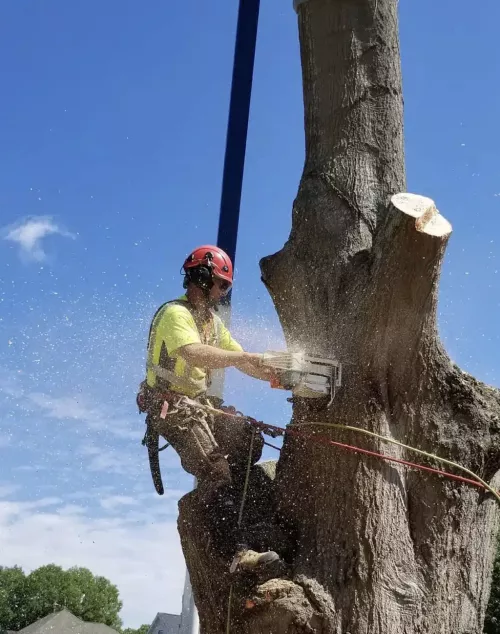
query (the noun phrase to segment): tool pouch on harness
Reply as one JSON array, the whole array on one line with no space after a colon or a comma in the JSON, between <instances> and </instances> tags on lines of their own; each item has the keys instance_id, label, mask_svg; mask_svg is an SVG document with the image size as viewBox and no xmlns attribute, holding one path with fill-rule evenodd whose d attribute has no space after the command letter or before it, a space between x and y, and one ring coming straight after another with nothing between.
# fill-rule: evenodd
<instances>
[{"instance_id":1,"label":"tool pouch on harness","mask_svg":"<svg viewBox=\"0 0 500 634\"><path fill-rule=\"evenodd\" d=\"M158 391L148 386L146 381L143 381L140 385L136 399L136 403L140 413L152 414L152 416L157 415L160 413L162 403L161 396L159 396Z\"/></svg>"},{"instance_id":2,"label":"tool pouch on harness","mask_svg":"<svg viewBox=\"0 0 500 634\"><path fill-rule=\"evenodd\" d=\"M171 445L179 455L183 468L198 477L202 470L199 463L205 461L212 471L223 456L219 451L213 451L217 446L210 424L206 421L207 413L200 417L193 417L193 412L199 408L200 404L194 400L171 391L152 388L142 382L136 400L139 412L146 413L146 431L142 444L147 446L150 469L155 489L159 495L163 495L164 491L160 469L159 452ZM229 473L224 473L227 463L224 459L224 468L221 472L221 478L231 479ZM167 444L160 448L159 444L161 435L167 440ZM179 413L182 424L179 426Z\"/></svg>"}]
</instances>

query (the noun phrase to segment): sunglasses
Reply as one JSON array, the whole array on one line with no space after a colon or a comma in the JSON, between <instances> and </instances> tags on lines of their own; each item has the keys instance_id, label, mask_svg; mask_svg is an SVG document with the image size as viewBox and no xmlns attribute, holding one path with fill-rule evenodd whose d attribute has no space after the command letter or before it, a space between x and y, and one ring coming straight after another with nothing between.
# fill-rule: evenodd
<instances>
[{"instance_id":1,"label":"sunglasses","mask_svg":"<svg viewBox=\"0 0 500 634\"><path fill-rule=\"evenodd\" d=\"M231 283L225 280L221 280L215 277L214 282L222 293L223 292L227 293L230 289L232 285Z\"/></svg>"}]
</instances>

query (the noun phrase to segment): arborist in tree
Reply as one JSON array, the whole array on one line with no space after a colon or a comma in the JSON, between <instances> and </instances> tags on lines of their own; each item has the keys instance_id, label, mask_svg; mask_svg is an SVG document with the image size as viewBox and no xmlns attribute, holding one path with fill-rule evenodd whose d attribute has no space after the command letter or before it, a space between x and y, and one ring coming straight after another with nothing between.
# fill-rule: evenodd
<instances>
[{"instance_id":1,"label":"arborist in tree","mask_svg":"<svg viewBox=\"0 0 500 634\"><path fill-rule=\"evenodd\" d=\"M239 499L249 457L252 429L243 418L211 412L201 406L209 404L220 411L222 400L207 395L212 370L233 367L252 377L270 381L270 370L262 365L262 355L245 352L233 338L216 312L217 306L231 288L233 281L233 267L229 256L221 249L208 245L197 248L188 256L183 265L185 295L161 305L154 316L149 333L146 380L141 385L137 400L140 411L147 413L145 443L148 449L153 480L159 494L163 493L158 456L158 441L160 434L175 449L185 470L196 477L199 496L216 517L214 537L222 549L235 555L231 569L255 569L279 561L279 556L273 551L258 552L248 549L236 527ZM264 440L260 433L255 433L253 444L252 465L260 459ZM227 413L234 412L234 408L226 408Z\"/></svg>"}]
</instances>

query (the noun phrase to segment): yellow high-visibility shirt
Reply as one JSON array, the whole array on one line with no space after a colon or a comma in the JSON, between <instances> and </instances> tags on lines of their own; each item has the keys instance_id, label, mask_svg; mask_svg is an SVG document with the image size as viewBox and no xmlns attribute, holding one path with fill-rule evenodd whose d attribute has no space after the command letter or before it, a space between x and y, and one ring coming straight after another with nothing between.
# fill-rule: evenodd
<instances>
[{"instance_id":1,"label":"yellow high-visibility shirt","mask_svg":"<svg viewBox=\"0 0 500 634\"><path fill-rule=\"evenodd\" d=\"M171 304L167 303L158 312L152 322L148 348L149 352L149 362L170 369L176 376L191 379L200 384L207 381L208 373L206 369L192 366L188 369L186 362L178 353L179 348L194 343L201 343L214 346L229 351L243 351L242 347L231 335L218 315L212 313L212 318L206 325L201 333L188 307L181 304ZM185 387L179 388L172 384L169 389L182 393L190 397L196 396L200 391L199 387ZM153 370L147 369L147 384L151 387L155 387L158 378ZM187 302L187 298L184 294L176 301Z\"/></svg>"}]
</instances>

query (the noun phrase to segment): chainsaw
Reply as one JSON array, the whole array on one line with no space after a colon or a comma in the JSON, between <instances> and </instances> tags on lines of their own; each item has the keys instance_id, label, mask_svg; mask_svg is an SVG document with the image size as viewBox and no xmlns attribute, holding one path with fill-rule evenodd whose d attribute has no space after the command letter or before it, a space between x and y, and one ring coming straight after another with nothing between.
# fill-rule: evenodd
<instances>
[{"instance_id":1,"label":"chainsaw","mask_svg":"<svg viewBox=\"0 0 500 634\"><path fill-rule=\"evenodd\" d=\"M292 391L294 396L308 399L329 397L328 407L333 402L337 387L341 387L342 375L342 365L336 360L298 352L282 352L268 351L263 354L263 365L274 370L270 383L272 388Z\"/></svg>"}]
</instances>

